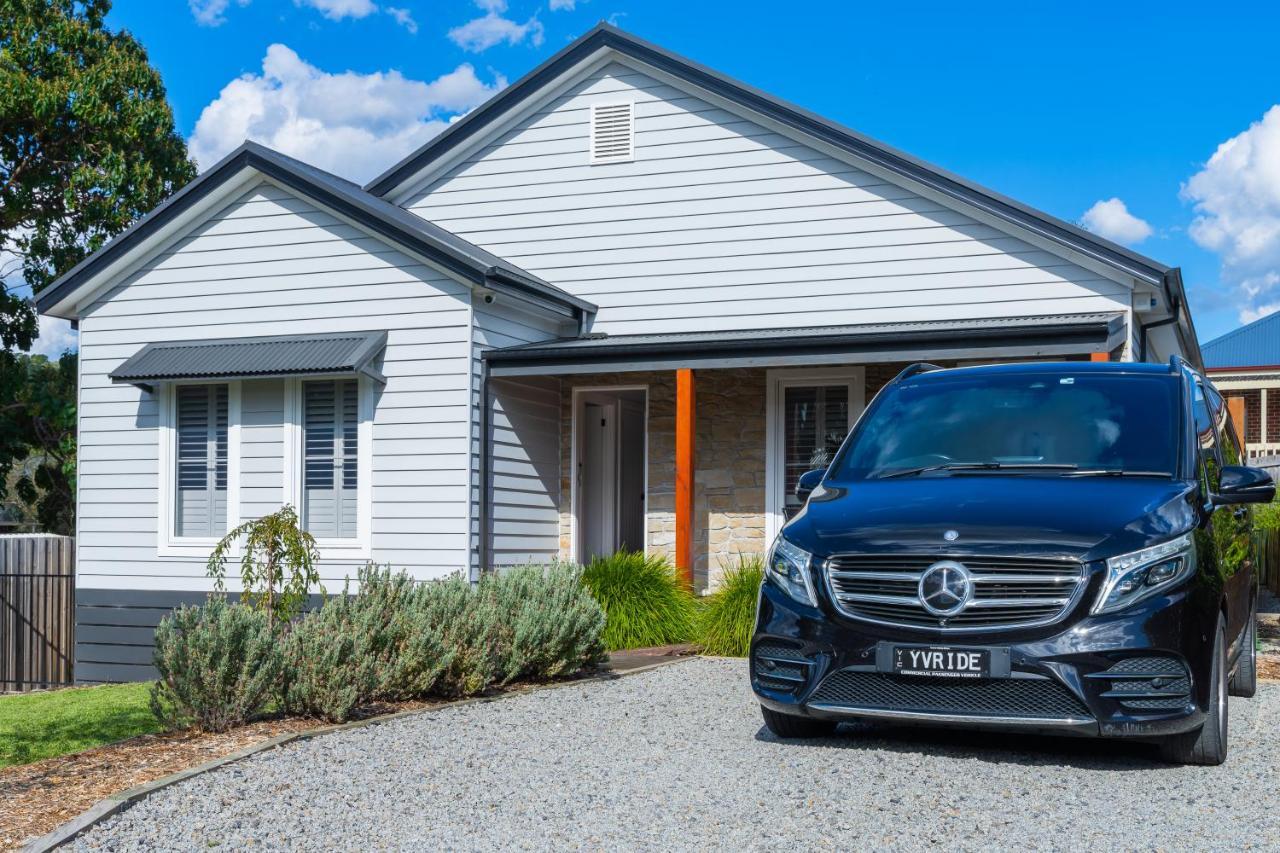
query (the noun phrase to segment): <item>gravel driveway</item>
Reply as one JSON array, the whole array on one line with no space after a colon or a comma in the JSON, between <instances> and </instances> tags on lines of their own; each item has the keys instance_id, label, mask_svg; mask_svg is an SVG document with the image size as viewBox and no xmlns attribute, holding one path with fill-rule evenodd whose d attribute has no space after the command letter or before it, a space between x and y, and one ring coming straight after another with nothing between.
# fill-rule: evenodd
<instances>
[{"instance_id":1,"label":"gravel driveway","mask_svg":"<svg viewBox=\"0 0 1280 853\"><path fill-rule=\"evenodd\" d=\"M1232 754L1221 768L1183 768L1161 764L1142 745L901 729L852 729L843 737L813 742L776 742L763 728L740 661L696 659L610 682L593 682L426 714L290 745L165 789L77 840L78 849L518 849L873 848L903 849L1280 848L1274 767L1280 755L1280 684L1264 684L1254 700L1232 700Z\"/></svg>"}]
</instances>

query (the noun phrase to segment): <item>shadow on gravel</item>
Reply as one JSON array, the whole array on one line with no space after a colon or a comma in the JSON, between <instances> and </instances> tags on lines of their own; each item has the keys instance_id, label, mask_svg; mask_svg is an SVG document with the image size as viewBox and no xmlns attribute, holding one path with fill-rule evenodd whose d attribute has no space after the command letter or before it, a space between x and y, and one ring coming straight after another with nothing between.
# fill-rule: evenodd
<instances>
[{"instance_id":1,"label":"shadow on gravel","mask_svg":"<svg viewBox=\"0 0 1280 853\"><path fill-rule=\"evenodd\" d=\"M818 746L857 750L923 754L945 757L978 760L996 764L1014 764L1028 767L1067 766L1079 769L1109 771L1147 771L1177 768L1159 759L1154 745L1131 741L1022 734L995 733L954 729L855 723L842 725L835 737L809 740L782 740L775 737L763 725L754 736L758 741L780 743L799 748Z\"/></svg>"}]
</instances>

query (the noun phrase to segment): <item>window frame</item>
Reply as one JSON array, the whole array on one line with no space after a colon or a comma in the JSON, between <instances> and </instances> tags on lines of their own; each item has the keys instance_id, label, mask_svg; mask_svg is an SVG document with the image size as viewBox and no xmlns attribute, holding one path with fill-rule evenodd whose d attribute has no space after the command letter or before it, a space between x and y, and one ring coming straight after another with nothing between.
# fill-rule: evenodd
<instances>
[{"instance_id":1,"label":"window frame","mask_svg":"<svg viewBox=\"0 0 1280 853\"><path fill-rule=\"evenodd\" d=\"M198 536L180 536L176 535L177 421L177 391L178 387L221 385L227 386L227 512L225 534L240 524L241 436L241 381L223 379L168 382L159 385L158 454L157 476L158 480L157 556L206 559L222 537Z\"/></svg>"},{"instance_id":2,"label":"window frame","mask_svg":"<svg viewBox=\"0 0 1280 853\"><path fill-rule=\"evenodd\" d=\"M767 372L766 404L765 507L766 544L771 543L785 522L782 506L785 499L785 414L783 410L786 388L844 385L848 387L848 429L852 429L866 406L865 366L844 366L805 369L772 369Z\"/></svg>"},{"instance_id":3,"label":"window frame","mask_svg":"<svg viewBox=\"0 0 1280 853\"><path fill-rule=\"evenodd\" d=\"M351 538L316 537L316 545L322 559L351 560L372 560L372 461L374 398L371 378L365 375L335 374L285 379L284 419L283 502L293 506L301 519L302 513L304 462L303 383L310 382L355 379L357 383L357 407L358 415L357 440L357 535Z\"/></svg>"}]
</instances>

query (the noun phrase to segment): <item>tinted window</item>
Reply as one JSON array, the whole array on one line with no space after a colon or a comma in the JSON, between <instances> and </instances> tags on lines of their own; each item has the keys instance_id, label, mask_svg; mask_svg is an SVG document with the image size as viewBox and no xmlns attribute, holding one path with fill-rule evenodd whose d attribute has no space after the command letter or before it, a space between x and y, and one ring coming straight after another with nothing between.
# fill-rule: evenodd
<instances>
[{"instance_id":1,"label":"tinted window","mask_svg":"<svg viewBox=\"0 0 1280 853\"><path fill-rule=\"evenodd\" d=\"M1172 474L1176 466L1178 376L1107 375L1083 372L1077 375L1029 373L923 376L886 389L862 421L839 461L837 479L860 479L923 466L958 463L1051 464Z\"/></svg>"}]
</instances>

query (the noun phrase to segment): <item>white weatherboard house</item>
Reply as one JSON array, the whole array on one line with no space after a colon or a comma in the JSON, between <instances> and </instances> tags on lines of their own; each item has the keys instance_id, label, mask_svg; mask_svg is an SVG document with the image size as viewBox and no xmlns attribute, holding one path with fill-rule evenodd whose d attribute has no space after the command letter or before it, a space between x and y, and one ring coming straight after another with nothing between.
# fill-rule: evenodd
<instances>
[{"instance_id":1,"label":"white weatherboard house","mask_svg":"<svg viewBox=\"0 0 1280 853\"><path fill-rule=\"evenodd\" d=\"M625 546L670 555L704 589L741 555L760 554L792 508L795 477L822 462L875 391L908 362L961 363L1030 358L1200 361L1179 272L602 24L363 188L248 142L39 295L41 312L77 321L81 337L77 677L88 682L148 676L152 628L166 609L210 590L204 563L214 542L234 524L292 503L321 545L323 574L331 591L370 559L427 578L562 557L580 560Z\"/></svg>"}]
</instances>

